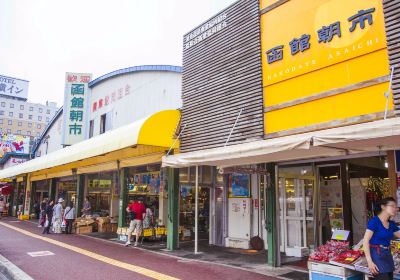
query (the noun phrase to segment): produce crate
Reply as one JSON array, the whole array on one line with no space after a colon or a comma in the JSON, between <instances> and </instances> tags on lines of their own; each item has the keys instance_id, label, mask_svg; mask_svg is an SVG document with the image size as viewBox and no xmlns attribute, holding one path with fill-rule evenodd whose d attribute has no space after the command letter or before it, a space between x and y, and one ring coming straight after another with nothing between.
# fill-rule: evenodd
<instances>
[{"instance_id":1,"label":"produce crate","mask_svg":"<svg viewBox=\"0 0 400 280\"><path fill-rule=\"evenodd\" d=\"M93 229L92 226L83 226L81 227L77 227L76 229L76 233L79 234L83 234L92 233Z\"/></svg>"},{"instance_id":2,"label":"produce crate","mask_svg":"<svg viewBox=\"0 0 400 280\"><path fill-rule=\"evenodd\" d=\"M143 232L143 237L151 237L153 234L153 229L151 228L146 228L148 229L144 229Z\"/></svg>"}]
</instances>

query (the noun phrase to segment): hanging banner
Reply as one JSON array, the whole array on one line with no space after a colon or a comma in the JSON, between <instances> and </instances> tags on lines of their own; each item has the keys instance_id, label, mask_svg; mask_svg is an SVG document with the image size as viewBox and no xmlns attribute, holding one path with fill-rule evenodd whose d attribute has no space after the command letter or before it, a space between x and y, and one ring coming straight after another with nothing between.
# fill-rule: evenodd
<instances>
[{"instance_id":1,"label":"hanging banner","mask_svg":"<svg viewBox=\"0 0 400 280\"><path fill-rule=\"evenodd\" d=\"M85 139L88 127L89 99L89 91L88 84L92 78L92 74L82 73L66 73L65 83L65 91L63 113L64 126L63 133L63 140L62 144L68 146L79 142Z\"/></svg>"}]
</instances>

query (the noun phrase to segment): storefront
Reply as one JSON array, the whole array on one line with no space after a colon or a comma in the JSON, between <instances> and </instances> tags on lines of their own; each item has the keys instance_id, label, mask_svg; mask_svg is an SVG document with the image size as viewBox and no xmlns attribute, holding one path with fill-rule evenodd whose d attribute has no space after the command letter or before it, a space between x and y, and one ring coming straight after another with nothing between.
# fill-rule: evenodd
<instances>
[{"instance_id":1,"label":"storefront","mask_svg":"<svg viewBox=\"0 0 400 280\"><path fill-rule=\"evenodd\" d=\"M34 182L34 187L33 189L34 193L34 197L33 202L41 203L45 198L49 198L50 191L50 187L49 180L40 180Z\"/></svg>"},{"instance_id":2,"label":"storefront","mask_svg":"<svg viewBox=\"0 0 400 280\"><path fill-rule=\"evenodd\" d=\"M128 203L130 203L141 198L146 208L150 209L153 215L152 226L166 226L167 214L166 208L167 202L167 185L165 171L161 169L161 165L157 163L141 166L131 167L127 169L126 188L128 189L127 198Z\"/></svg>"},{"instance_id":3,"label":"storefront","mask_svg":"<svg viewBox=\"0 0 400 280\"><path fill-rule=\"evenodd\" d=\"M117 209L112 210L112 197L119 196L119 192L116 188L117 182L117 171L110 171L108 172L102 172L91 174L86 175L85 181L87 185L86 192L86 196L89 196L89 201L91 205L91 214L94 215L103 217L107 216L111 216L111 213L117 214Z\"/></svg>"},{"instance_id":4,"label":"storefront","mask_svg":"<svg viewBox=\"0 0 400 280\"><path fill-rule=\"evenodd\" d=\"M392 190L389 185L388 172L388 162L386 156L376 156L360 157L331 161L314 161L307 164L295 165L279 165L278 178L280 237L280 251L286 255L299 257L308 256L315 248L331 239L333 230L351 230L350 240L357 243L364 235L368 219L372 217L372 208L375 202L384 197L392 196Z\"/></svg>"},{"instance_id":5,"label":"storefront","mask_svg":"<svg viewBox=\"0 0 400 280\"><path fill-rule=\"evenodd\" d=\"M76 181L77 180L72 177L63 177L61 178L57 178L56 183L56 190L55 201L56 203L59 198L64 198L64 204L67 205L71 202L76 202L77 189L77 185Z\"/></svg>"}]
</instances>

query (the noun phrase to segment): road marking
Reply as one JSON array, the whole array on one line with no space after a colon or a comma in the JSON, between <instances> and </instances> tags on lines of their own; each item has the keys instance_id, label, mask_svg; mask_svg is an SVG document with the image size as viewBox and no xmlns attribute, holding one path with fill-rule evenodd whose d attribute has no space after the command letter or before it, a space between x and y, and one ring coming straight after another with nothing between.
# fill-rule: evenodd
<instances>
[{"instance_id":1,"label":"road marking","mask_svg":"<svg viewBox=\"0 0 400 280\"><path fill-rule=\"evenodd\" d=\"M35 257L48 256L55 255L55 254L49 251L39 251L35 252L28 252L27 254L31 256L31 257Z\"/></svg>"},{"instance_id":2,"label":"road marking","mask_svg":"<svg viewBox=\"0 0 400 280\"><path fill-rule=\"evenodd\" d=\"M10 223L20 223L22 221L10 221Z\"/></svg>"},{"instance_id":3,"label":"road marking","mask_svg":"<svg viewBox=\"0 0 400 280\"><path fill-rule=\"evenodd\" d=\"M14 230L30 237L38 239L61 247L67 249L94 259L105 263L137 273L148 277L153 279L162 280L180 280L177 278L161 273L142 267L119 261L84 249L74 246L55 240L42 236L38 235L3 222L0 222L0 224L6 227Z\"/></svg>"}]
</instances>

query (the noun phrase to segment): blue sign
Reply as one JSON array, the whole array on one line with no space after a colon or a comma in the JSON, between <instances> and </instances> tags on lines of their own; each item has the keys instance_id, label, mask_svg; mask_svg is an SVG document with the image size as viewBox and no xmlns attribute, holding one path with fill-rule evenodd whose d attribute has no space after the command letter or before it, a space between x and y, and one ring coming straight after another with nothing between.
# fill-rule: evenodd
<instances>
[{"instance_id":1,"label":"blue sign","mask_svg":"<svg viewBox=\"0 0 400 280\"><path fill-rule=\"evenodd\" d=\"M395 153L395 162L396 172L399 173L400 173L400 150L396 150Z\"/></svg>"}]
</instances>

